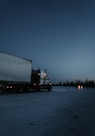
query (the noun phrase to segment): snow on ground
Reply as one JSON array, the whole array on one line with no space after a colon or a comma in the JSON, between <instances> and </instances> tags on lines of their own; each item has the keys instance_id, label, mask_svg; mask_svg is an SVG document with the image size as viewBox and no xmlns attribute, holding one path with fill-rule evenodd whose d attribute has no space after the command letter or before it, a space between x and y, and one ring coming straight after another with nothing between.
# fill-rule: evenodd
<instances>
[{"instance_id":1,"label":"snow on ground","mask_svg":"<svg viewBox=\"0 0 95 136\"><path fill-rule=\"evenodd\" d=\"M84 135L89 136L95 136L95 89L93 88L85 88L82 90L78 90L77 88L69 87L53 87L52 91L51 92L45 91L47 90L40 92L24 93L18 94L0 94L0 136L64 136L81 136L79 135L84 136Z\"/></svg>"}]
</instances>

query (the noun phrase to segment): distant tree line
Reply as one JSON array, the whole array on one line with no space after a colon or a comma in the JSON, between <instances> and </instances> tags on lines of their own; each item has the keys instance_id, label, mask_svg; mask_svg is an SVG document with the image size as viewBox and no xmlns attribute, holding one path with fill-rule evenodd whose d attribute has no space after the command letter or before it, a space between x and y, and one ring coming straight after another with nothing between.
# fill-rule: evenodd
<instances>
[{"instance_id":1,"label":"distant tree line","mask_svg":"<svg viewBox=\"0 0 95 136\"><path fill-rule=\"evenodd\" d=\"M86 87L95 87L95 81L94 80L90 80L86 79L85 81L78 80L72 81L67 81L63 82L59 81L61 82L55 84L54 82L53 86L70 86L74 87L75 86L82 85Z\"/></svg>"}]
</instances>

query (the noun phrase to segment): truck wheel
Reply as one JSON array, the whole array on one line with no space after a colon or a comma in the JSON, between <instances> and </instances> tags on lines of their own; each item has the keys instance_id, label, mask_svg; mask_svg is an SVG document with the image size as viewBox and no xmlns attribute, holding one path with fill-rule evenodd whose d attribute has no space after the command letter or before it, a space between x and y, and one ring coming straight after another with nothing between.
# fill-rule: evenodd
<instances>
[{"instance_id":1,"label":"truck wheel","mask_svg":"<svg viewBox=\"0 0 95 136\"><path fill-rule=\"evenodd\" d=\"M51 88L48 88L48 91L51 91Z\"/></svg>"}]
</instances>

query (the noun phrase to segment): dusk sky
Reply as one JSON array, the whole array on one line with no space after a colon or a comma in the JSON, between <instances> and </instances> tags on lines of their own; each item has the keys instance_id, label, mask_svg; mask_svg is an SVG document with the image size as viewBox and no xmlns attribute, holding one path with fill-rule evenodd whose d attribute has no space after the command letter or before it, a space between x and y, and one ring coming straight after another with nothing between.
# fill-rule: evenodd
<instances>
[{"instance_id":1,"label":"dusk sky","mask_svg":"<svg viewBox=\"0 0 95 136\"><path fill-rule=\"evenodd\" d=\"M95 80L95 0L29 0L1 0L0 3L0 52L2 52L10 54L29 59L33 61L33 69L41 68L42 70L47 69L47 72L50 77L52 82L56 82L70 80L77 80L75 79L86 80L87 77L90 80Z\"/></svg>"}]
</instances>

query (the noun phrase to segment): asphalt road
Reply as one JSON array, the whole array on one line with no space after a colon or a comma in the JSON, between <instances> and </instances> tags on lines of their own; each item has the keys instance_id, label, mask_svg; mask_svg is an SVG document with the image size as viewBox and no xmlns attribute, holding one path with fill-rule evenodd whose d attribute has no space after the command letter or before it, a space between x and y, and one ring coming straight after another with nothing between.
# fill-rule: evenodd
<instances>
[{"instance_id":1,"label":"asphalt road","mask_svg":"<svg viewBox=\"0 0 95 136\"><path fill-rule=\"evenodd\" d=\"M52 91L50 92L46 91L46 90L39 92L26 93L16 94L0 94L0 136L95 136L95 88L85 88L82 90L78 90L77 88L67 87L53 87Z\"/></svg>"}]
</instances>

